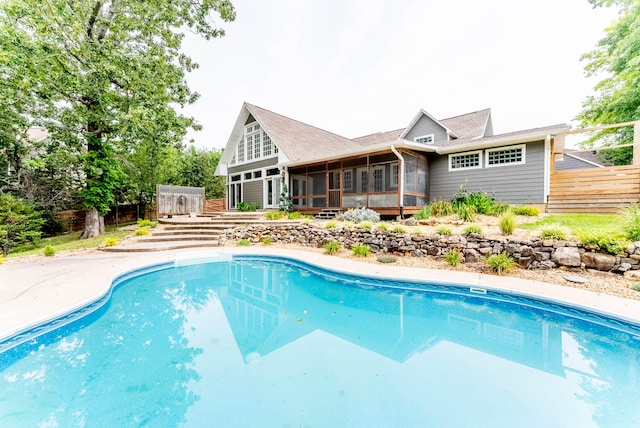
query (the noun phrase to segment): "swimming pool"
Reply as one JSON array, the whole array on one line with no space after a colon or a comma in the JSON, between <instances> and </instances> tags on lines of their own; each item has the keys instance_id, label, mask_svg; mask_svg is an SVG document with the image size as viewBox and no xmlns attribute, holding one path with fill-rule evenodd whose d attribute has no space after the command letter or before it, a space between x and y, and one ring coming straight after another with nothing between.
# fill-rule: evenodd
<instances>
[{"instance_id":1,"label":"swimming pool","mask_svg":"<svg viewBox=\"0 0 640 428\"><path fill-rule=\"evenodd\" d=\"M85 316L62 326L79 313L57 322L60 327L47 333L48 325L36 330L45 334L0 353L0 426L489 426L640 426L638 366L640 327L563 306L497 292L417 282L357 277L322 269L295 260L277 257L237 256L232 261L176 266L170 262L118 278L113 295L85 310ZM6 347L26 338L22 336L0 344Z\"/></svg>"}]
</instances>

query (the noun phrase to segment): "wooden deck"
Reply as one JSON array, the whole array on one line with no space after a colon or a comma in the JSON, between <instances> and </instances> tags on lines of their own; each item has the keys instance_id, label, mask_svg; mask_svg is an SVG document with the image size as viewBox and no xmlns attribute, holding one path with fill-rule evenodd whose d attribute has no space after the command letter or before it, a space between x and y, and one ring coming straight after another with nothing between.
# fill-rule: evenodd
<instances>
[{"instance_id":1,"label":"wooden deck","mask_svg":"<svg viewBox=\"0 0 640 428\"><path fill-rule=\"evenodd\" d=\"M561 171L556 171L551 174L550 185L550 193L547 206L547 211L552 214L563 213L583 213L614 214L618 213L620 209L640 200L640 165L630 165L628 166L619 166Z\"/></svg>"}]
</instances>

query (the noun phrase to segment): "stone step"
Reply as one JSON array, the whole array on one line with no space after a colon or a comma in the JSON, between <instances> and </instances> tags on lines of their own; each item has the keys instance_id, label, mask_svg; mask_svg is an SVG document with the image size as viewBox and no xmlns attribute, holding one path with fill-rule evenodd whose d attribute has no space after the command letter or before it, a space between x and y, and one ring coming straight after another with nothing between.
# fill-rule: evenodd
<instances>
[{"instance_id":1,"label":"stone step","mask_svg":"<svg viewBox=\"0 0 640 428\"><path fill-rule=\"evenodd\" d=\"M196 229L192 228L186 229L181 228L179 229L168 229L166 227L164 231L153 232L150 237L168 236L183 235L211 236L217 236L221 234L223 230L219 229L208 228L206 229Z\"/></svg>"},{"instance_id":2,"label":"stone step","mask_svg":"<svg viewBox=\"0 0 640 428\"><path fill-rule=\"evenodd\" d=\"M216 235L193 235L181 234L179 235L175 234L168 236L160 236L156 237L152 235L152 236L145 238L141 238L136 241L138 242L159 242L182 241L216 241L220 238Z\"/></svg>"},{"instance_id":3,"label":"stone step","mask_svg":"<svg viewBox=\"0 0 640 428\"><path fill-rule=\"evenodd\" d=\"M210 247L215 247L219 246L219 241L178 241L156 242L143 242L137 241L137 242L109 247L101 249L106 252L144 252L163 251L187 248Z\"/></svg>"}]
</instances>

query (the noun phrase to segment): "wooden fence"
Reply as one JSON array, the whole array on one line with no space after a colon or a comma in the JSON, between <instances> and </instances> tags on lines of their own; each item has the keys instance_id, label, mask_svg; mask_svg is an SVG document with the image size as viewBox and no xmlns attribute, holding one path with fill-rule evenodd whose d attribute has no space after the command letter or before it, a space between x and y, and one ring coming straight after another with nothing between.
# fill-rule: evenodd
<instances>
[{"instance_id":1,"label":"wooden fence","mask_svg":"<svg viewBox=\"0 0 640 428\"><path fill-rule=\"evenodd\" d=\"M204 212L208 213L215 212L225 211L226 209L226 198L221 198L217 199L209 199L205 200L204 207Z\"/></svg>"},{"instance_id":2,"label":"wooden fence","mask_svg":"<svg viewBox=\"0 0 640 428\"><path fill-rule=\"evenodd\" d=\"M618 213L620 209L640 200L640 165L630 165L626 166L619 166L573 170L555 171L550 176L550 193L546 210L550 213L588 213L611 214Z\"/></svg>"},{"instance_id":3,"label":"wooden fence","mask_svg":"<svg viewBox=\"0 0 640 428\"><path fill-rule=\"evenodd\" d=\"M166 214L182 214L195 213L199 214L203 212L204 206L205 187L199 187L175 186L165 185L156 185L156 199L158 207L158 216L162 216Z\"/></svg>"},{"instance_id":4,"label":"wooden fence","mask_svg":"<svg viewBox=\"0 0 640 428\"><path fill-rule=\"evenodd\" d=\"M138 218L154 219L156 214L155 207L147 205L146 209L139 205L134 204L132 205L122 205L112 208L105 216L105 225L118 225L124 223L136 222ZM59 222L63 229L70 232L84 230L85 224L86 210L65 210L55 214L55 218Z\"/></svg>"}]
</instances>

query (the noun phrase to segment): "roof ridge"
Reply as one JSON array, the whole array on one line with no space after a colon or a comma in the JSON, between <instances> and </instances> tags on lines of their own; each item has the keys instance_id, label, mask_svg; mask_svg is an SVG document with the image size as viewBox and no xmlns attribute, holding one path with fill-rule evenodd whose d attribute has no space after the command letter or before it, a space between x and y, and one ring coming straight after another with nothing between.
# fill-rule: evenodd
<instances>
[{"instance_id":1,"label":"roof ridge","mask_svg":"<svg viewBox=\"0 0 640 428\"><path fill-rule=\"evenodd\" d=\"M467 116L470 115L487 111L491 111L491 108L489 107L487 108L481 109L476 111L465 113L454 116L449 117L441 119L439 119L440 121L458 118L463 116Z\"/></svg>"},{"instance_id":2,"label":"roof ridge","mask_svg":"<svg viewBox=\"0 0 640 428\"><path fill-rule=\"evenodd\" d=\"M371 136L380 134L384 134L394 132L402 131L406 129L405 127L401 128L400 128L387 131L380 131L371 133L356 137L350 139L352 140L359 139Z\"/></svg>"}]
</instances>

